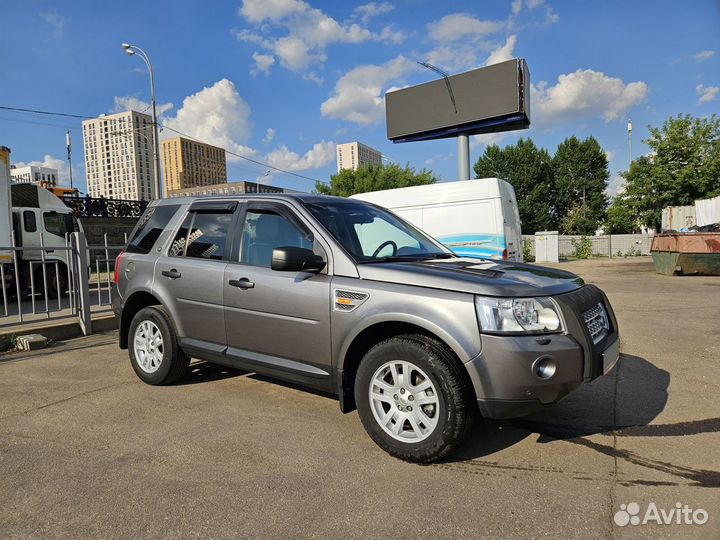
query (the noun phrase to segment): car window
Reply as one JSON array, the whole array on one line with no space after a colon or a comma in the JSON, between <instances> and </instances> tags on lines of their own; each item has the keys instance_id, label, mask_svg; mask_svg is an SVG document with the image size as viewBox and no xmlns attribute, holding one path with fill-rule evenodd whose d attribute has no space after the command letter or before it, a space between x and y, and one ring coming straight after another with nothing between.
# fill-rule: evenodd
<instances>
[{"instance_id":1,"label":"car window","mask_svg":"<svg viewBox=\"0 0 720 540\"><path fill-rule=\"evenodd\" d=\"M189 212L178 231L169 250L169 256L176 256L220 260L224 258L227 246L227 238L233 219L233 213Z\"/></svg>"},{"instance_id":2,"label":"car window","mask_svg":"<svg viewBox=\"0 0 720 540\"><path fill-rule=\"evenodd\" d=\"M126 250L131 253L148 254L159 237L179 208L179 205L161 205L148 208L143 215L136 226Z\"/></svg>"},{"instance_id":3,"label":"car window","mask_svg":"<svg viewBox=\"0 0 720 540\"><path fill-rule=\"evenodd\" d=\"M270 267L273 249L280 247L299 247L313 250L313 239L311 234L305 232L289 219L278 212L268 209L249 209L246 213L242 236L240 262L248 265Z\"/></svg>"},{"instance_id":4,"label":"car window","mask_svg":"<svg viewBox=\"0 0 720 540\"><path fill-rule=\"evenodd\" d=\"M29 210L23 211L23 216L24 228L26 232L36 232L37 228L36 217L34 212Z\"/></svg>"},{"instance_id":5,"label":"car window","mask_svg":"<svg viewBox=\"0 0 720 540\"><path fill-rule=\"evenodd\" d=\"M370 257L381 257L385 255L391 255L395 254L395 250L401 252L402 248L407 248L413 251L419 252L421 247L418 240L403 230L390 223L381 216L375 216L371 223L354 223L354 228L364 255Z\"/></svg>"},{"instance_id":6,"label":"car window","mask_svg":"<svg viewBox=\"0 0 720 540\"><path fill-rule=\"evenodd\" d=\"M43 215L44 227L47 232L61 237L65 237L65 233L73 231L68 231L65 214L54 212L44 212Z\"/></svg>"}]
</instances>

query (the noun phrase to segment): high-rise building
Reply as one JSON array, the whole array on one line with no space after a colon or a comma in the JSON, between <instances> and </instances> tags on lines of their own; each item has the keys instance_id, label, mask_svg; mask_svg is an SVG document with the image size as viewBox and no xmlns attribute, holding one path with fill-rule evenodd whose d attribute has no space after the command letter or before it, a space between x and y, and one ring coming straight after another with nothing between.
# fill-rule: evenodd
<instances>
[{"instance_id":1,"label":"high-rise building","mask_svg":"<svg viewBox=\"0 0 720 540\"><path fill-rule=\"evenodd\" d=\"M151 116L135 111L127 111L83 121L83 136L88 194L93 197L103 197L111 199L148 200L155 198L155 174L153 160L153 128Z\"/></svg>"},{"instance_id":2,"label":"high-rise building","mask_svg":"<svg viewBox=\"0 0 720 540\"><path fill-rule=\"evenodd\" d=\"M227 183L227 172L225 151L221 148L181 137L163 140L161 152L162 157L166 196L177 190Z\"/></svg>"},{"instance_id":3,"label":"high-rise building","mask_svg":"<svg viewBox=\"0 0 720 540\"><path fill-rule=\"evenodd\" d=\"M45 187L56 187L58 179L58 169L31 165L21 166L22 167L11 166L10 172L12 182L17 183L35 183Z\"/></svg>"},{"instance_id":4,"label":"high-rise building","mask_svg":"<svg viewBox=\"0 0 720 540\"><path fill-rule=\"evenodd\" d=\"M362 166L372 164L381 164L382 160L382 156L381 152L356 141L337 145L337 168L338 172L344 169L356 170Z\"/></svg>"}]
</instances>

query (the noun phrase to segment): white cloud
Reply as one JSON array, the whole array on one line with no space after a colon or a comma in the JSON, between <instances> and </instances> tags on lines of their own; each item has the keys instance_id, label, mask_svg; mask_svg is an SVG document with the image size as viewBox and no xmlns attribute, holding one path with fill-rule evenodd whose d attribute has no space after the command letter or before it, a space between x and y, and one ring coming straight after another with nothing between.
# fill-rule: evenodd
<instances>
[{"instance_id":1,"label":"white cloud","mask_svg":"<svg viewBox=\"0 0 720 540\"><path fill-rule=\"evenodd\" d=\"M64 186L70 186L69 166L66 160L57 158L49 154L45 154L42 161L35 160L28 162L17 162L13 165L17 167L32 166L36 166L52 168L58 170L58 184ZM76 188L84 182L84 176L77 166L73 166L73 183ZM80 161L83 159L76 156L74 151L73 154L74 160Z\"/></svg>"},{"instance_id":2,"label":"white cloud","mask_svg":"<svg viewBox=\"0 0 720 540\"><path fill-rule=\"evenodd\" d=\"M273 166L290 171L301 171L311 169L316 169L326 165L335 159L336 146L334 142L322 140L305 153L302 157L289 149L283 145L265 156L265 161Z\"/></svg>"},{"instance_id":3,"label":"white cloud","mask_svg":"<svg viewBox=\"0 0 720 540\"><path fill-rule=\"evenodd\" d=\"M710 102L716 100L719 92L720 92L720 87L714 86L707 87L699 83L696 87L696 93L700 96L697 103L701 104Z\"/></svg>"},{"instance_id":4,"label":"white cloud","mask_svg":"<svg viewBox=\"0 0 720 540\"><path fill-rule=\"evenodd\" d=\"M303 75L303 79L306 80L313 82L321 86L324 82L324 78L318 75L313 71L311 71L304 74Z\"/></svg>"},{"instance_id":5,"label":"white cloud","mask_svg":"<svg viewBox=\"0 0 720 540\"><path fill-rule=\"evenodd\" d=\"M626 84L619 78L614 78L593 70L577 70L576 72L560 75L556 85L550 86L544 81L532 86L531 97L532 101L533 123L543 127L568 121L602 116L606 122L617 120L625 116L630 108L646 99L649 89L646 83L639 81Z\"/></svg>"},{"instance_id":6,"label":"white cloud","mask_svg":"<svg viewBox=\"0 0 720 540\"><path fill-rule=\"evenodd\" d=\"M354 68L341 77L336 84L332 95L321 106L321 115L328 118L341 119L364 125L372 124L381 121L384 116L384 101L383 90L402 81L404 77L414 70L418 69L418 65L411 60L401 55L381 65L365 65Z\"/></svg>"},{"instance_id":7,"label":"white cloud","mask_svg":"<svg viewBox=\"0 0 720 540\"><path fill-rule=\"evenodd\" d=\"M276 130L273 128L267 128L265 137L262 140L262 142L267 144L273 140L276 133Z\"/></svg>"},{"instance_id":8,"label":"white cloud","mask_svg":"<svg viewBox=\"0 0 720 540\"><path fill-rule=\"evenodd\" d=\"M493 145L497 145L506 138L511 135L511 133L505 132L498 132L496 133L491 133L476 135L472 136L470 142L470 148L485 147Z\"/></svg>"},{"instance_id":9,"label":"white cloud","mask_svg":"<svg viewBox=\"0 0 720 540\"><path fill-rule=\"evenodd\" d=\"M235 33L239 40L255 43L262 46L280 59L281 65L293 71L302 71L314 64L321 64L326 60L325 48L334 43L360 43L374 38L370 31L356 24L342 24L318 9L312 7L302 0L244 0L239 12L247 21L260 27L263 35L244 30ZM271 26L276 26L287 31L287 35L279 37L266 37Z\"/></svg>"},{"instance_id":10,"label":"white cloud","mask_svg":"<svg viewBox=\"0 0 720 540\"><path fill-rule=\"evenodd\" d=\"M499 21L488 21L478 19L468 14L460 13L446 15L439 20L428 24L428 30L431 38L437 41L446 42L451 42L463 40L476 40L482 38L499 31L505 28L506 23Z\"/></svg>"},{"instance_id":11,"label":"white cloud","mask_svg":"<svg viewBox=\"0 0 720 540\"><path fill-rule=\"evenodd\" d=\"M66 19L53 10L51 10L40 13L40 17L51 27L52 31L54 37L58 38L62 38L64 33L64 28Z\"/></svg>"},{"instance_id":12,"label":"white cloud","mask_svg":"<svg viewBox=\"0 0 720 540\"><path fill-rule=\"evenodd\" d=\"M527 0L526 3L528 9L532 10L538 7L544 3L544 0Z\"/></svg>"},{"instance_id":13,"label":"white cloud","mask_svg":"<svg viewBox=\"0 0 720 540\"><path fill-rule=\"evenodd\" d=\"M505 43L492 51L485 63L485 66L487 66L509 60L513 58L514 49L517 42L517 35L512 35L507 38Z\"/></svg>"},{"instance_id":14,"label":"white cloud","mask_svg":"<svg viewBox=\"0 0 720 540\"><path fill-rule=\"evenodd\" d=\"M605 150L606 157L608 161L609 162L610 162L615 158L616 154L617 153L613 150Z\"/></svg>"},{"instance_id":15,"label":"white cloud","mask_svg":"<svg viewBox=\"0 0 720 540\"><path fill-rule=\"evenodd\" d=\"M244 1L243 4L239 9L239 13L250 22L255 23L260 23L266 20L278 21L291 15L305 11L309 7L304 2L293 0L257 0L255 1Z\"/></svg>"},{"instance_id":16,"label":"white cloud","mask_svg":"<svg viewBox=\"0 0 720 540\"><path fill-rule=\"evenodd\" d=\"M693 55L693 57L697 62L701 62L707 60L708 60L713 57L716 53L716 51L712 50L705 50L700 52Z\"/></svg>"},{"instance_id":17,"label":"white cloud","mask_svg":"<svg viewBox=\"0 0 720 540\"><path fill-rule=\"evenodd\" d=\"M394 8L394 6L387 2L370 2L366 4L358 6L353 10L353 15L361 19L366 25L371 18L391 12Z\"/></svg>"},{"instance_id":18,"label":"white cloud","mask_svg":"<svg viewBox=\"0 0 720 540\"><path fill-rule=\"evenodd\" d=\"M168 128L172 128L199 140L246 156L255 155L255 150L246 146L251 131L250 108L240 95L232 82L227 79L222 79L213 85L185 98L175 117L165 119L163 125ZM168 129L163 132L163 137L174 137L178 134ZM240 159L228 154L228 162Z\"/></svg>"},{"instance_id":19,"label":"white cloud","mask_svg":"<svg viewBox=\"0 0 720 540\"><path fill-rule=\"evenodd\" d=\"M373 33L373 38L378 41L391 44L399 44L405 41L407 37L405 33L399 30L395 30L391 24L382 28L382 30L378 33Z\"/></svg>"},{"instance_id":20,"label":"white cloud","mask_svg":"<svg viewBox=\"0 0 720 540\"><path fill-rule=\"evenodd\" d=\"M142 113L151 114L151 104L131 95L132 96L114 96L114 105L110 112L115 113L124 112L129 110L133 110ZM156 107L157 115L160 116L173 108L173 103L169 102L162 104L157 104Z\"/></svg>"},{"instance_id":21,"label":"white cloud","mask_svg":"<svg viewBox=\"0 0 720 540\"><path fill-rule=\"evenodd\" d=\"M462 71L469 68L477 66L477 56L478 46L474 45L469 45L455 44L451 46L443 45L436 47L429 52L426 57L427 62L444 70L449 71Z\"/></svg>"},{"instance_id":22,"label":"white cloud","mask_svg":"<svg viewBox=\"0 0 720 540\"><path fill-rule=\"evenodd\" d=\"M549 26L550 25L558 23L560 18L558 14L554 11L552 7L546 5L546 14L544 24Z\"/></svg>"},{"instance_id":23,"label":"white cloud","mask_svg":"<svg viewBox=\"0 0 720 540\"><path fill-rule=\"evenodd\" d=\"M523 3L523 0L513 0L511 7L511 11L513 16L517 16L521 12Z\"/></svg>"},{"instance_id":24,"label":"white cloud","mask_svg":"<svg viewBox=\"0 0 720 540\"><path fill-rule=\"evenodd\" d=\"M252 55L252 57L255 62L255 66L251 70L251 74L254 76L261 72L265 74L268 74L271 66L275 63L275 57L271 55L262 54L256 51Z\"/></svg>"},{"instance_id":25,"label":"white cloud","mask_svg":"<svg viewBox=\"0 0 720 540\"><path fill-rule=\"evenodd\" d=\"M613 198L621 194L625 191L626 182L624 178L619 175L614 175L608 182L605 192L609 198Z\"/></svg>"}]
</instances>

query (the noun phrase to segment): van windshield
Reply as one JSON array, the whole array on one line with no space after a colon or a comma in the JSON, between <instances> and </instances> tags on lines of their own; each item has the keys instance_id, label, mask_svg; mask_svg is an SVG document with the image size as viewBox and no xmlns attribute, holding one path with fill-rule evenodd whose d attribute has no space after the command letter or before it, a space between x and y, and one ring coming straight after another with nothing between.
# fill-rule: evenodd
<instances>
[{"instance_id":1,"label":"van windshield","mask_svg":"<svg viewBox=\"0 0 720 540\"><path fill-rule=\"evenodd\" d=\"M307 208L345 250L359 263L421 260L439 258L451 258L453 254L420 231L386 210L360 202L341 202L305 203Z\"/></svg>"}]
</instances>

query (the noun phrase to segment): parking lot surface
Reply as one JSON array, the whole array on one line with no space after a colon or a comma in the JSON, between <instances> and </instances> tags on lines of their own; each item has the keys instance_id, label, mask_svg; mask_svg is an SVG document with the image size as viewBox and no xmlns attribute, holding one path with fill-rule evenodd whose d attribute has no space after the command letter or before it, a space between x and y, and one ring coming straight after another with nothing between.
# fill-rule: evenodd
<instances>
[{"instance_id":1,"label":"parking lot surface","mask_svg":"<svg viewBox=\"0 0 720 540\"><path fill-rule=\"evenodd\" d=\"M250 374L198 363L189 378L171 387L152 387L142 384L132 372L126 352L118 350L114 334L102 334L56 344L43 352L0 356L0 538L446 538L538 537L543 538L718 538L720 530L720 277L667 277L655 274L649 258L577 261L558 265L605 289L615 309L622 333L621 360L612 374L592 382L543 414L512 421L477 423L470 441L446 462L426 467L405 463L382 452L365 433L356 413L342 415L335 400ZM708 512L706 524L618 525L612 519L621 506L638 502L641 518L650 503L669 513L677 503Z\"/></svg>"}]
</instances>

